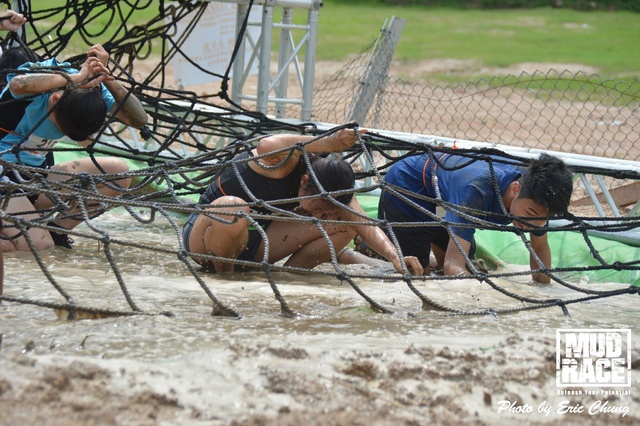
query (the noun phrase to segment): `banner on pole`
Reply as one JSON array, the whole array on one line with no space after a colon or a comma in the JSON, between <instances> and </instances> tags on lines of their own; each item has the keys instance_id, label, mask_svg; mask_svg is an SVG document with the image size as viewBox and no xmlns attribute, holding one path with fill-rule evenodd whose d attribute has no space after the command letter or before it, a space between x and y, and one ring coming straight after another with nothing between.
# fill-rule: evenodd
<instances>
[{"instance_id":1,"label":"banner on pole","mask_svg":"<svg viewBox=\"0 0 640 426\"><path fill-rule=\"evenodd\" d=\"M220 81L220 77L204 72L189 62L190 60L209 72L222 75L226 72L236 41L236 26L237 4L210 2L200 20L184 43L181 48L186 58L180 54L175 55L171 62L176 84L180 87L205 84ZM249 21L261 22L262 6L253 6L249 15ZM261 32L260 26L250 26L246 27L250 38L257 43ZM184 32L189 22L188 17L177 24L177 39ZM245 52L245 64L247 64L251 56L253 49L250 43L246 43ZM258 74L258 65L257 60L251 66L250 75Z\"/></svg>"}]
</instances>

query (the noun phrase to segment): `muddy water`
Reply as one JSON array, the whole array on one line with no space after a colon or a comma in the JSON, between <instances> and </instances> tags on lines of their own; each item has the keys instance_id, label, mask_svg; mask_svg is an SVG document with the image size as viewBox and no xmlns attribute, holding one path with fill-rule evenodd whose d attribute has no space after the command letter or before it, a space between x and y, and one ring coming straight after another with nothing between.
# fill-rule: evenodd
<instances>
[{"instance_id":1,"label":"muddy water","mask_svg":"<svg viewBox=\"0 0 640 426\"><path fill-rule=\"evenodd\" d=\"M355 281L369 297L394 312L385 315L374 311L347 283L326 275L300 275L278 272L272 276L286 301L298 316L285 319L263 273L203 274L203 280L220 302L242 314L241 319L210 317L212 303L181 261L171 254L113 244L114 259L133 300L142 311L152 313L171 311L172 315L143 315L69 321L59 318L53 309L5 302L0 306L0 407L12 424L22 424L19 401L27 394L40 399L39 410L50 417L62 416L68 424L86 424L88 420L120 424L225 424L233 420L252 424L269 419L275 424L352 424L355 418L378 424L413 424L430 417L436 423L508 424L516 420L546 423L606 424L615 421L639 421L640 407L637 369L628 395L613 396L608 407L627 407L628 413L586 412L601 396L562 396L555 385L555 341L557 329L631 329L633 359L640 358L638 296L623 296L569 306L570 318L557 307L502 315L458 316L423 310L421 301L401 282L360 278ZM98 242L77 236L74 251L55 249L43 253L42 259L57 282L81 306L124 311L130 309ZM475 280L415 282L418 291L446 306L471 310L522 306ZM5 255L5 296L52 302L63 301L29 254ZM117 213L103 215L97 224L114 239L175 250L175 237L169 224L137 225L124 215ZM501 286L520 295L544 298L574 298L578 294L555 285L543 288L527 286L525 278L495 280ZM359 273L375 272L363 266L351 266L348 272ZM563 400L587 408L570 413ZM548 415L540 410L545 403L553 408ZM597 289L617 288L621 284L606 284ZM51 380L54 371L66 380ZM505 401L518 402L507 410ZM91 232L84 224L78 231ZM76 408L80 399L85 409Z\"/></svg>"}]
</instances>

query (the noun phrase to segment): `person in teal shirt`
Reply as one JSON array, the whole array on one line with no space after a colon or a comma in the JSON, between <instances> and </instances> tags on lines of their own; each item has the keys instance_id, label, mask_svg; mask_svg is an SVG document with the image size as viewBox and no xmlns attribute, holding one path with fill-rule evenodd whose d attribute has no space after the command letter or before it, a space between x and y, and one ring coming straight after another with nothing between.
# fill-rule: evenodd
<instances>
[{"instance_id":1,"label":"person in teal shirt","mask_svg":"<svg viewBox=\"0 0 640 426\"><path fill-rule=\"evenodd\" d=\"M24 179L30 180L32 176L24 176L16 169L9 170L8 164L23 165L42 168L47 180L58 181L68 179L68 175L57 172L96 174L115 174L127 172L128 168L124 160L113 157L103 157L96 159L97 165L89 157L57 164L47 159L52 157L50 150L64 135L85 147L93 143L92 136L104 126L107 113L111 112L116 119L132 127L140 128L146 125L147 116L139 100L122 86L111 74L107 66L110 56L102 46L94 45L87 51L87 58L78 71L66 63L59 63L54 59L38 63L25 63L15 73L7 74L7 84L0 98L0 158L5 162L4 175L18 184ZM34 227L27 231L34 245L38 250L57 245L70 248L72 243L66 232L81 223L82 219L73 215L80 210L69 210L61 213L48 222L49 226L60 228L60 233ZM53 207L53 202L47 195L19 196L14 195L7 208L6 213L26 212L19 215L26 220L37 220L41 212ZM16 227L4 226L1 233L7 238L0 240L0 244L5 251L30 250L24 237ZM116 196L121 192L115 188L99 184L98 189L101 195ZM123 189L130 185L130 178L122 178L115 182ZM102 212L97 207L90 212L92 218Z\"/></svg>"}]
</instances>

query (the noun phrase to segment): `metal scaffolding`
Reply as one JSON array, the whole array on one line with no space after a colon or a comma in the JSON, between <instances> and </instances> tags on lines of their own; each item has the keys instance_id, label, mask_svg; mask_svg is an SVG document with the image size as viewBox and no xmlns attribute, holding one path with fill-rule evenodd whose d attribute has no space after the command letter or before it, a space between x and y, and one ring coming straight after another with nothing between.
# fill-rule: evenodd
<instances>
[{"instance_id":1,"label":"metal scaffolding","mask_svg":"<svg viewBox=\"0 0 640 426\"><path fill-rule=\"evenodd\" d=\"M313 89L319 14L323 4L321 0L254 0L253 5L263 6L262 21L248 21L247 25L261 27L261 32L258 40L254 40L249 31L244 32L233 66L232 100L239 104L244 100L255 101L256 110L266 114L270 104L275 105L276 118L284 118L286 104L301 105L301 120L310 120L312 111ZM240 34L242 26L249 11L250 0L210 0L213 1L237 4L236 34ZM245 85L255 60L258 60L258 80L257 95L246 94ZM272 39L274 29L280 29L280 42L276 74L272 77L271 70ZM294 66L295 73L302 91L301 98L288 97L289 66ZM307 10L307 25L293 25L293 15L295 10ZM275 9L282 9L281 22L275 22ZM304 34L296 44L293 36L294 32ZM250 49L250 59L245 62L245 52ZM304 60L302 66L298 56L304 53Z\"/></svg>"}]
</instances>

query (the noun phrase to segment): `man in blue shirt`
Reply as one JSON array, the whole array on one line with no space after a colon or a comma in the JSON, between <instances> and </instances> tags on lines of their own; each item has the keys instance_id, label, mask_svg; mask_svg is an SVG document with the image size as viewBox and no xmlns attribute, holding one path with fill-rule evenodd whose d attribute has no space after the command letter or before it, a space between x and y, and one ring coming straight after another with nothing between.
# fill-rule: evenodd
<instances>
[{"instance_id":1,"label":"man in blue shirt","mask_svg":"<svg viewBox=\"0 0 640 426\"><path fill-rule=\"evenodd\" d=\"M464 253L474 256L474 225L485 223L507 224L511 222L516 226L530 230L531 245L544 267L551 268L551 253L544 230L534 228L546 226L548 217L562 214L567 211L573 187L571 173L562 161L555 157L545 154L531 161L527 170L494 157L475 154L459 155L444 153L434 153L407 157L394 164L386 174L378 211L379 218L392 222L433 222L428 226L394 226L393 231L404 255L417 257L428 272L430 264L430 253L432 249L438 266L445 275L461 275L467 272L465 257L445 228L437 223L440 219L436 215L436 204L441 204L445 211L444 221L451 224L451 231ZM544 273L531 273L535 282L549 283L549 277ZM539 270L540 266L532 254L530 261L531 270Z\"/></svg>"}]
</instances>

